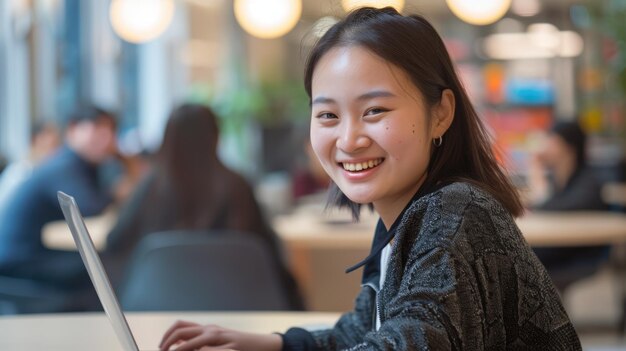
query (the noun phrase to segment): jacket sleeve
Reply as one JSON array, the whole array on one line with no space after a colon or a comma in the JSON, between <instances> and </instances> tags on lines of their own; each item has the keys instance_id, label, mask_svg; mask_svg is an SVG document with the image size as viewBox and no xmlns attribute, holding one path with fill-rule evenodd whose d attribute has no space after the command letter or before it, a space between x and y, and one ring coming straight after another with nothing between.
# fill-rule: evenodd
<instances>
[{"instance_id":1,"label":"jacket sleeve","mask_svg":"<svg viewBox=\"0 0 626 351\"><path fill-rule=\"evenodd\" d=\"M333 328L309 332L301 328L290 328L283 336L283 351L302 351L325 350L333 350L344 349L361 342L364 336L372 327L374 292L370 287L364 287L356 300L355 309L341 316Z\"/></svg>"}]
</instances>

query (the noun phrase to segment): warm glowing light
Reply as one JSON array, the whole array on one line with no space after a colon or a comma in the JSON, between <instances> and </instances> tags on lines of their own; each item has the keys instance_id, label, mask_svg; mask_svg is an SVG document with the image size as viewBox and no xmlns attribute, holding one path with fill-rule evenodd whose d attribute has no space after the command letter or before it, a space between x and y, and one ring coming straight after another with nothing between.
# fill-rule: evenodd
<instances>
[{"instance_id":1,"label":"warm glowing light","mask_svg":"<svg viewBox=\"0 0 626 351\"><path fill-rule=\"evenodd\" d=\"M503 17L511 6L511 0L446 0L447 5L454 14L462 20L468 23L476 25L485 25L493 23Z\"/></svg>"},{"instance_id":2,"label":"warm glowing light","mask_svg":"<svg viewBox=\"0 0 626 351\"><path fill-rule=\"evenodd\" d=\"M301 0L234 0L234 10L236 19L244 30L253 36L265 39L277 38L284 35L294 28L301 16L302 10L302 4Z\"/></svg>"},{"instance_id":3,"label":"warm glowing light","mask_svg":"<svg viewBox=\"0 0 626 351\"><path fill-rule=\"evenodd\" d=\"M172 20L174 12L174 4L173 0L112 0L110 7L110 18L111 24L115 32L123 39L132 43L143 43L154 39L161 35L169 26Z\"/></svg>"},{"instance_id":4,"label":"warm glowing light","mask_svg":"<svg viewBox=\"0 0 626 351\"><path fill-rule=\"evenodd\" d=\"M404 0L342 0L342 6L345 11L351 11L357 8L364 7L374 7L376 8L391 7L395 8L398 12L401 12L404 6L405 2Z\"/></svg>"},{"instance_id":5,"label":"warm glowing light","mask_svg":"<svg viewBox=\"0 0 626 351\"><path fill-rule=\"evenodd\" d=\"M575 57L580 55L584 48L583 38L578 33L571 31L560 31L554 27L544 26L540 24L539 26L530 26L528 32L514 33L499 33L488 36L483 43L483 48L488 57L495 59L508 60L542 58L565 57Z\"/></svg>"},{"instance_id":6,"label":"warm glowing light","mask_svg":"<svg viewBox=\"0 0 626 351\"><path fill-rule=\"evenodd\" d=\"M554 50L560 45L561 41L559 34L559 29L555 26L551 24L547 23L535 23L528 26L527 35L530 41L536 46L548 49L549 50Z\"/></svg>"}]
</instances>

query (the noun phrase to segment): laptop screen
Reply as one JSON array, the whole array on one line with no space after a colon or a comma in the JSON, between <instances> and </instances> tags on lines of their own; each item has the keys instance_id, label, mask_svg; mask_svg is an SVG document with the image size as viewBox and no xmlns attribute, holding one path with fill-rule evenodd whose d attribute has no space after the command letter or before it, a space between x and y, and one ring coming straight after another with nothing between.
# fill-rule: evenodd
<instances>
[{"instance_id":1,"label":"laptop screen","mask_svg":"<svg viewBox=\"0 0 626 351\"><path fill-rule=\"evenodd\" d=\"M61 192L57 192L58 199L65 218L98 296L118 338L124 349L130 351L139 351L138 347L119 304L90 236L89 235L82 216L73 197Z\"/></svg>"}]
</instances>

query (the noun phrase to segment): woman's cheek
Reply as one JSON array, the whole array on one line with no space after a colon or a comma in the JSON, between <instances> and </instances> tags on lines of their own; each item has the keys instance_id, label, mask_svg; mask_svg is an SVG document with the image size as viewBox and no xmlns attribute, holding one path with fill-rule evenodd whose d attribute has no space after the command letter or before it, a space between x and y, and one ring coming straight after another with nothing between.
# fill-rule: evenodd
<instances>
[{"instance_id":1,"label":"woman's cheek","mask_svg":"<svg viewBox=\"0 0 626 351\"><path fill-rule=\"evenodd\" d=\"M316 132L311 134L311 143L314 153L320 162L324 164L329 161L330 154L332 149L331 141L328 135L320 132Z\"/></svg>"}]
</instances>

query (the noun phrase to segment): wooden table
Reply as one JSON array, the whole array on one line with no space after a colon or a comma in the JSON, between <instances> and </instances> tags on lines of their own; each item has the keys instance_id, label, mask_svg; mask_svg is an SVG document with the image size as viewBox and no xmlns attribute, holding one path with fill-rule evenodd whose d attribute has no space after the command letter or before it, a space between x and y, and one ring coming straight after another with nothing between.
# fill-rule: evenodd
<instances>
[{"instance_id":1,"label":"wooden table","mask_svg":"<svg viewBox=\"0 0 626 351\"><path fill-rule=\"evenodd\" d=\"M579 211L575 212L556 212L530 213L516 221L525 238L531 246L579 246L617 244L626 242L626 215L618 213L606 212Z\"/></svg>"},{"instance_id":2,"label":"wooden table","mask_svg":"<svg viewBox=\"0 0 626 351\"><path fill-rule=\"evenodd\" d=\"M115 224L117 220L117 213L115 208L108 208L100 216L85 217L85 223L94 244L97 249L101 251L105 249L107 235ZM45 247L53 249L64 250L77 250L68 226L65 220L50 222L44 226L42 230L42 241Z\"/></svg>"},{"instance_id":3,"label":"wooden table","mask_svg":"<svg viewBox=\"0 0 626 351\"><path fill-rule=\"evenodd\" d=\"M310 208L306 210L299 209L291 215L277 218L274 222L274 227L285 243L290 253L292 268L298 279L310 307L315 310L338 311L351 307L354 297L358 293L361 275L360 271L345 275L343 270L366 256L369 251L376 221L376 216L366 214L363 222L355 224L349 222L349 216L341 216L331 215L330 219L320 215L319 209ZM529 213L516 221L526 240L533 246L575 246L626 243L626 215L607 212L559 212L557 213ZM333 286L334 295L330 295L327 290L327 286Z\"/></svg>"},{"instance_id":4,"label":"wooden table","mask_svg":"<svg viewBox=\"0 0 626 351\"><path fill-rule=\"evenodd\" d=\"M516 222L525 238L531 246L579 246L612 244L626 242L626 215L616 213L600 211L578 211L576 212L529 212L524 217L518 218ZM369 215L360 223L349 223L347 219L342 220L326 219L319 213L306 213L301 210L291 215L277 218L274 222L274 227L284 241L294 246L312 248L330 248L335 249L350 248L369 249L373 235L376 219L374 215Z\"/></svg>"},{"instance_id":5,"label":"wooden table","mask_svg":"<svg viewBox=\"0 0 626 351\"><path fill-rule=\"evenodd\" d=\"M360 249L369 250L377 218L375 214L363 210L360 223L353 223L348 213L344 211L340 212L333 210L327 213L319 206L309 206L299 208L291 214L277 217L272 224L283 241L292 247L312 249ZM574 212L531 212L515 221L531 246L547 246L552 245L567 246L599 245L626 242L626 215L609 212L578 211ZM46 247L57 249L76 249L73 240L65 221L57 221L44 226L42 241ZM115 213L110 211L101 216L86 219L86 225L97 248L104 249L107 235L115 221Z\"/></svg>"},{"instance_id":6,"label":"wooden table","mask_svg":"<svg viewBox=\"0 0 626 351\"><path fill-rule=\"evenodd\" d=\"M375 225L378 217L369 211L362 211L362 220L358 223L354 223L348 212L335 210L324 211L324 207L319 205L299 206L291 214L279 216L274 220L273 225L280 237L291 245L301 247L321 249L330 248L334 249L341 248L348 248L369 249ZM42 239L44 246L52 249L69 250L75 250L75 245L71 234L65 220L48 223L43 229ZM116 212L112 209L108 209L103 215L85 218L86 226L95 245L98 250L103 250L106 245L106 237L116 222Z\"/></svg>"},{"instance_id":7,"label":"wooden table","mask_svg":"<svg viewBox=\"0 0 626 351\"><path fill-rule=\"evenodd\" d=\"M308 304L309 309L319 311L344 311L352 307L354 297L360 288L361 271L345 275L344 269L359 261L368 254L377 219L376 215L366 210L362 212L362 222L352 223L349 213L335 210L325 213L322 206L318 205L298 206L291 214L277 217L273 222L274 227L286 246L292 269L300 285ZM626 215L607 212L555 212L553 213L529 213L524 217L518 219L517 223L526 239L533 246L575 246L626 243ZM57 222L45 227L43 239L46 246L54 248L73 249L74 244L65 222ZM107 232L113 224L114 216L109 214L104 217L99 217L87 220L87 226L97 247L103 248Z\"/></svg>"},{"instance_id":8,"label":"wooden table","mask_svg":"<svg viewBox=\"0 0 626 351\"><path fill-rule=\"evenodd\" d=\"M74 314L23 315L0 317L0 350L38 351L42 350L51 351L109 351L122 350L108 319L104 313L79 313ZM308 329L318 329L332 326L340 315L335 313L320 313L306 312L302 313L254 312L211 313L207 312L191 313L187 312L169 312L165 313L126 313L127 320L138 344L140 350L157 350L159 342L164 332L178 319L194 321L203 324L215 324L244 331L261 333L282 332L293 326L301 326Z\"/></svg>"}]
</instances>

